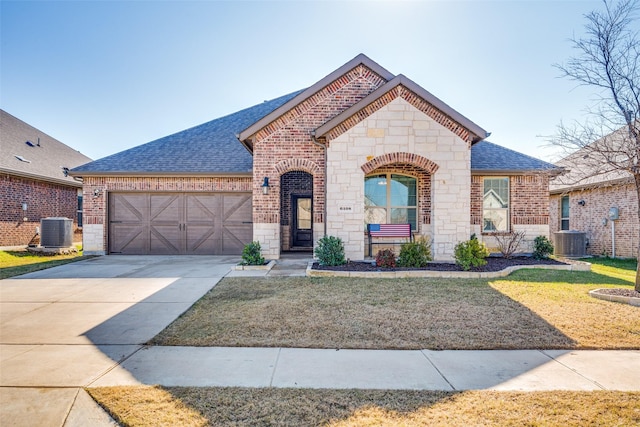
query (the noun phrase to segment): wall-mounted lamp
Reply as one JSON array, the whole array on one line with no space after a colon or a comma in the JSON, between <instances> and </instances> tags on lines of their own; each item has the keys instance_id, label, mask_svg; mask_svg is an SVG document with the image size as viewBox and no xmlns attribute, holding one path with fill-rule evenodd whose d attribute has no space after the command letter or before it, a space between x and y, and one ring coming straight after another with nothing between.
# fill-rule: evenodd
<instances>
[{"instance_id":1,"label":"wall-mounted lamp","mask_svg":"<svg viewBox=\"0 0 640 427\"><path fill-rule=\"evenodd\" d=\"M27 211L28 207L28 204L26 203L22 203L22 209L23 211Z\"/></svg>"},{"instance_id":2,"label":"wall-mounted lamp","mask_svg":"<svg viewBox=\"0 0 640 427\"><path fill-rule=\"evenodd\" d=\"M100 196L101 192L101 190L99 189L94 189L93 193L93 197L96 198Z\"/></svg>"},{"instance_id":3,"label":"wall-mounted lamp","mask_svg":"<svg viewBox=\"0 0 640 427\"><path fill-rule=\"evenodd\" d=\"M269 179L268 177L264 177L264 180L262 186L262 191L264 195L267 195L269 191Z\"/></svg>"},{"instance_id":4,"label":"wall-mounted lamp","mask_svg":"<svg viewBox=\"0 0 640 427\"><path fill-rule=\"evenodd\" d=\"M578 205L583 206L585 206L586 203L585 200L580 200L579 202L578 200Z\"/></svg>"}]
</instances>

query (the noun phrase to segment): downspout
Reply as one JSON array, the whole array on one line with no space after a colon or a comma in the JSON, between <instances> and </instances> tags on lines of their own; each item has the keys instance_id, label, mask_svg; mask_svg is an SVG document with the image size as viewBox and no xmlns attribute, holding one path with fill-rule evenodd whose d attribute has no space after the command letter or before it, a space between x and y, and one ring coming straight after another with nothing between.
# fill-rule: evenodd
<instances>
[{"instance_id":1,"label":"downspout","mask_svg":"<svg viewBox=\"0 0 640 427\"><path fill-rule=\"evenodd\" d=\"M311 131L312 142L316 145L322 148L324 152L324 186L323 190L324 194L323 215L323 219L324 237L328 236L327 235L327 182L328 178L327 173L327 146L319 142L316 138L315 130Z\"/></svg>"}]
</instances>

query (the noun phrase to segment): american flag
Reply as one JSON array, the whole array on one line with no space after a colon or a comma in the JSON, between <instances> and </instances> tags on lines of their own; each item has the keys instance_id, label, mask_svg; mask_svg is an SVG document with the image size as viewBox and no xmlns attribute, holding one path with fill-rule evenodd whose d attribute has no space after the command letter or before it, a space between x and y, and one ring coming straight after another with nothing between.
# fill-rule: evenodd
<instances>
[{"instance_id":1,"label":"american flag","mask_svg":"<svg viewBox=\"0 0 640 427\"><path fill-rule=\"evenodd\" d=\"M411 237L411 224L368 224L368 228L369 234L373 237Z\"/></svg>"}]
</instances>

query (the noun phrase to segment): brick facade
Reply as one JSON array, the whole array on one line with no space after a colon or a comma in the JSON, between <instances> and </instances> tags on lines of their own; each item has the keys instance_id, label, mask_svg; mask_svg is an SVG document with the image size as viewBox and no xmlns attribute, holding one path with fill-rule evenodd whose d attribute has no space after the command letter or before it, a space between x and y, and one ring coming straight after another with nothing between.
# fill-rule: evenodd
<instances>
[{"instance_id":1,"label":"brick facade","mask_svg":"<svg viewBox=\"0 0 640 427\"><path fill-rule=\"evenodd\" d=\"M569 196L569 229L585 232L589 243L587 254L612 256L612 226L611 221L607 220L609 209L617 206L619 210L619 220L615 221L615 248L617 257L638 257L638 242L640 238L640 225L638 221L638 201L636 189L633 182L628 183L581 190L570 191L565 194L553 194L550 198L550 227L552 234L560 230L560 211L561 199L563 195ZM584 200L584 205L578 203Z\"/></svg>"},{"instance_id":2,"label":"brick facade","mask_svg":"<svg viewBox=\"0 0 640 427\"><path fill-rule=\"evenodd\" d=\"M526 235L520 248L522 252L531 252L533 248L533 241L537 236L542 235L549 237L549 224L550 220L549 211L547 207L549 202L549 174L543 174L515 175L509 176L509 229L515 231L525 231ZM491 251L497 252L497 242L492 237L493 233L482 233L483 201L483 181L485 176L473 174L471 182L471 218L472 230L480 240L484 241Z\"/></svg>"},{"instance_id":3,"label":"brick facade","mask_svg":"<svg viewBox=\"0 0 640 427\"><path fill-rule=\"evenodd\" d=\"M39 238L36 234L36 230L40 225L40 219L48 217L64 217L73 219L74 232L77 228L78 187L68 186L1 173L0 178L0 236L0 246L25 246L31 243L39 243ZM22 203L27 203L27 210L23 212Z\"/></svg>"},{"instance_id":4,"label":"brick facade","mask_svg":"<svg viewBox=\"0 0 640 427\"><path fill-rule=\"evenodd\" d=\"M311 132L385 83L384 79L366 67L360 65L336 80L258 132L256 136L253 151L253 204L254 240L260 241L265 255L270 258L279 258L283 240L281 236L280 178L284 173L292 171L302 171L313 175L313 219L315 234L314 241L322 234L324 219L325 156L324 148L314 143ZM263 177L268 177L272 187L267 195L262 194Z\"/></svg>"},{"instance_id":5,"label":"brick facade","mask_svg":"<svg viewBox=\"0 0 640 427\"><path fill-rule=\"evenodd\" d=\"M83 193L84 207L83 224L83 246L86 254L105 254L107 250L107 228L108 218L107 205L109 192L246 192L250 192L252 188L252 181L250 176L242 177L109 177L98 177L86 176L84 180ZM97 190L97 197L93 192Z\"/></svg>"}]
</instances>

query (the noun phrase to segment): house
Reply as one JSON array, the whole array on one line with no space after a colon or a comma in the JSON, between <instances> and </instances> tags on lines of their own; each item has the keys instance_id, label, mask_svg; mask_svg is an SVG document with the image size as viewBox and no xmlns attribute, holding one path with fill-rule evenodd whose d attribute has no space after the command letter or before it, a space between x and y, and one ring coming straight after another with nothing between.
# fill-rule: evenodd
<instances>
[{"instance_id":1,"label":"house","mask_svg":"<svg viewBox=\"0 0 640 427\"><path fill-rule=\"evenodd\" d=\"M82 225L82 183L68 175L69 169L91 161L88 157L4 111L0 110L0 247L25 246L38 239L37 230L40 224L40 219L48 217L66 217L74 220L74 230L76 234Z\"/></svg>"},{"instance_id":2,"label":"house","mask_svg":"<svg viewBox=\"0 0 640 427\"><path fill-rule=\"evenodd\" d=\"M611 147L615 153L620 152L619 144L627 130L622 128L596 141L561 160L555 165L565 168L568 172L553 179L550 183L550 229L552 233L564 230L575 230L585 233L587 241L587 254L599 255L638 258L638 243L640 239L640 225L638 221L639 204L635 181L631 173L621 170L613 170L603 158L597 154L598 150L605 152ZM593 144L599 145L594 152Z\"/></svg>"},{"instance_id":3,"label":"house","mask_svg":"<svg viewBox=\"0 0 640 427\"><path fill-rule=\"evenodd\" d=\"M84 179L85 210L84 249L88 253L159 254L240 254L245 243L259 240L265 257L277 259L284 250L310 250L324 234L342 238L348 259L364 259L366 248L366 223L410 223L414 233L430 237L435 259L452 260L454 246L474 233L492 245L492 234L525 229L528 246L537 235L549 235L548 180L556 170L555 166L485 141L488 132L403 75L394 75L364 55L359 55L308 88L78 167L70 173ZM489 191L499 203L482 203Z\"/></svg>"}]
</instances>

